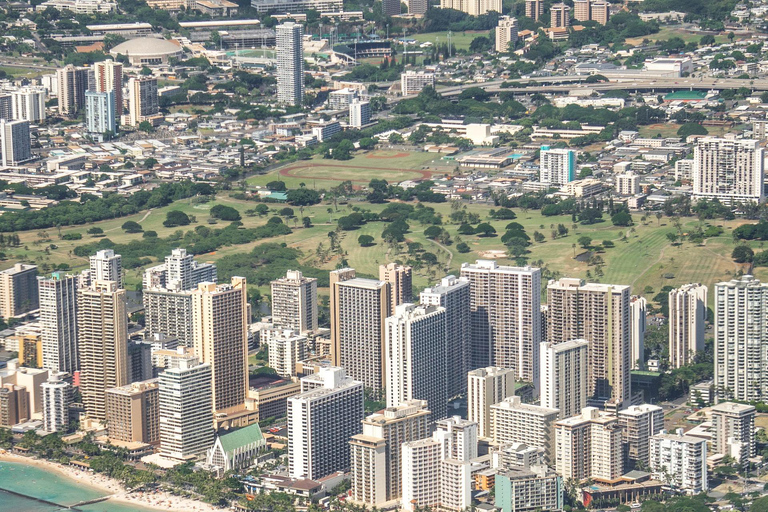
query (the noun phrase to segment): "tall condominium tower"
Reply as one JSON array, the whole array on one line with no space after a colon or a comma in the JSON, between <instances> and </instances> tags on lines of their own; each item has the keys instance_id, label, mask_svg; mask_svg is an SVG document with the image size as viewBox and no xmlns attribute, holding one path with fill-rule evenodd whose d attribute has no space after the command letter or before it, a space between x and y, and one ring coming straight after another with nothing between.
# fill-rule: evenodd
<instances>
[{"instance_id":1,"label":"tall condominium tower","mask_svg":"<svg viewBox=\"0 0 768 512\"><path fill-rule=\"evenodd\" d=\"M43 429L47 432L55 432L67 430L69 423L69 406L71 402L72 387L67 381L62 378L66 375L52 370L49 376L48 380L41 385L43 408Z\"/></svg>"},{"instance_id":2,"label":"tall condominium tower","mask_svg":"<svg viewBox=\"0 0 768 512\"><path fill-rule=\"evenodd\" d=\"M193 342L195 355L199 357L201 362L211 364L213 408L217 417L221 415L235 415L243 410L248 387L247 334L247 294L246 279L242 277L232 277L230 284L200 283L192 295Z\"/></svg>"},{"instance_id":3,"label":"tall condominium tower","mask_svg":"<svg viewBox=\"0 0 768 512\"><path fill-rule=\"evenodd\" d=\"M84 408L90 418L102 421L106 419L106 404L105 393L107 389L128 384L127 337L127 316L125 298L125 290L120 289L117 282L96 280L89 288L78 289L77 314L77 330L81 372L80 385Z\"/></svg>"},{"instance_id":4,"label":"tall condominium tower","mask_svg":"<svg viewBox=\"0 0 768 512\"><path fill-rule=\"evenodd\" d=\"M118 283L118 287L122 285L122 277L121 256L117 254L111 249L100 250L94 255L90 257L90 281L92 283L98 280L103 281L114 281Z\"/></svg>"},{"instance_id":5,"label":"tall condominium tower","mask_svg":"<svg viewBox=\"0 0 768 512\"><path fill-rule=\"evenodd\" d=\"M300 361L306 359L308 348L308 341L307 337L289 329L284 330L274 329L266 344L268 347L269 367L275 370L278 375L289 379L297 375L296 364Z\"/></svg>"},{"instance_id":6,"label":"tall condominium tower","mask_svg":"<svg viewBox=\"0 0 768 512\"><path fill-rule=\"evenodd\" d=\"M37 282L37 266L18 263L12 267L0 272L0 317L8 319L22 315L39 308L39 298Z\"/></svg>"},{"instance_id":7,"label":"tall condominium tower","mask_svg":"<svg viewBox=\"0 0 768 512\"><path fill-rule=\"evenodd\" d=\"M630 329L629 286L591 283L585 283L579 279L563 278L557 281L550 281L547 288L548 296L548 314L547 341L554 344L576 339L583 339L589 341L587 393L589 398L601 401L608 400L617 406L630 397Z\"/></svg>"},{"instance_id":8,"label":"tall condominium tower","mask_svg":"<svg viewBox=\"0 0 768 512\"><path fill-rule=\"evenodd\" d=\"M415 399L427 401L427 406L431 412L431 422L446 417L448 396L446 387L445 370L441 365L434 365L434 355L440 354L446 350L446 310L440 306L418 306L406 303L396 307L393 316L386 318L385 354L387 407L395 407Z\"/></svg>"},{"instance_id":9,"label":"tall condominium tower","mask_svg":"<svg viewBox=\"0 0 768 512\"><path fill-rule=\"evenodd\" d=\"M55 271L50 278L38 277L38 283L40 310L41 333L43 349L43 367L53 372L65 372L71 375L80 368L77 341L77 296L78 278Z\"/></svg>"},{"instance_id":10,"label":"tall condominium tower","mask_svg":"<svg viewBox=\"0 0 768 512\"><path fill-rule=\"evenodd\" d=\"M123 64L112 60L105 60L107 61L96 62L93 66L95 76L96 92L114 92L114 111L117 118L122 114L123 108Z\"/></svg>"},{"instance_id":11,"label":"tall condominium tower","mask_svg":"<svg viewBox=\"0 0 768 512\"><path fill-rule=\"evenodd\" d=\"M622 448L622 433L617 417L592 407L586 407L580 415L555 422L556 454L556 471L565 479L574 478L577 482L592 478L611 482L617 480L623 473Z\"/></svg>"},{"instance_id":12,"label":"tall condominium tower","mask_svg":"<svg viewBox=\"0 0 768 512\"><path fill-rule=\"evenodd\" d=\"M26 86L11 92L12 104L12 119L17 120L23 120L32 123L39 123L46 120L46 89L43 87L38 87Z\"/></svg>"},{"instance_id":13,"label":"tall condominium tower","mask_svg":"<svg viewBox=\"0 0 768 512\"><path fill-rule=\"evenodd\" d=\"M570 7L563 3L555 3L550 8L550 24L551 28L567 28L570 24Z\"/></svg>"},{"instance_id":14,"label":"tall condominium tower","mask_svg":"<svg viewBox=\"0 0 768 512\"><path fill-rule=\"evenodd\" d=\"M522 443L528 446L544 449L544 458L551 463L555 458L555 440L553 423L558 420L558 409L522 403L519 396L511 396L497 404L491 406L493 441L499 445L514 443Z\"/></svg>"},{"instance_id":15,"label":"tall condominium tower","mask_svg":"<svg viewBox=\"0 0 768 512\"><path fill-rule=\"evenodd\" d=\"M390 309L391 313L395 311L395 307L401 304L412 302L412 267L393 263L379 266L379 280L385 282L389 283L390 287L391 304Z\"/></svg>"},{"instance_id":16,"label":"tall condominium tower","mask_svg":"<svg viewBox=\"0 0 768 512\"><path fill-rule=\"evenodd\" d=\"M70 64L61 69L57 70L58 94L58 106L60 114L71 117L74 116L77 112L85 107L85 92L88 88L89 84L89 69L76 67Z\"/></svg>"},{"instance_id":17,"label":"tall condominium tower","mask_svg":"<svg viewBox=\"0 0 768 512\"><path fill-rule=\"evenodd\" d=\"M395 407L390 407L367 417L362 422L362 434L352 436L350 441L351 457L352 501L371 506L380 506L400 498L402 494L401 450L404 443L426 438L429 434L429 419L430 411L426 409L426 402L422 400L412 400Z\"/></svg>"},{"instance_id":18,"label":"tall condominium tower","mask_svg":"<svg viewBox=\"0 0 768 512\"><path fill-rule=\"evenodd\" d=\"M85 96L86 103L85 112L86 130L92 134L102 135L106 132L117 133L117 116L115 110L114 91L102 92L86 91Z\"/></svg>"},{"instance_id":19,"label":"tall condominium tower","mask_svg":"<svg viewBox=\"0 0 768 512\"><path fill-rule=\"evenodd\" d=\"M503 53L507 52L511 49L513 49L518 38L518 22L516 18L508 16L500 16L496 29L495 36L495 48L496 52Z\"/></svg>"},{"instance_id":20,"label":"tall condominium tower","mask_svg":"<svg viewBox=\"0 0 768 512\"><path fill-rule=\"evenodd\" d=\"M675 369L692 362L695 354L704 349L705 324L707 313L707 298L708 288L700 283L684 285L669 292L669 350L670 366Z\"/></svg>"},{"instance_id":21,"label":"tall condominium tower","mask_svg":"<svg viewBox=\"0 0 768 512\"><path fill-rule=\"evenodd\" d=\"M425 305L440 306L446 309L446 329L447 335L446 346L444 353L447 388L449 398L457 396L466 392L467 386L466 375L470 368L470 282L465 278L458 278L451 275L442 279L440 283L432 287L424 289L420 295L420 304Z\"/></svg>"},{"instance_id":22,"label":"tall condominium tower","mask_svg":"<svg viewBox=\"0 0 768 512\"><path fill-rule=\"evenodd\" d=\"M204 454L214 442L211 365L207 363L200 363L198 357L183 353L183 349L178 355L170 358L169 365L159 376L159 413L160 453L168 457L185 460Z\"/></svg>"},{"instance_id":23,"label":"tall condominium tower","mask_svg":"<svg viewBox=\"0 0 768 512\"><path fill-rule=\"evenodd\" d=\"M697 140L694 149L693 180L693 199L717 199L726 204L741 202L763 202L765 198L763 189L764 175L764 151L758 140L727 138L705 137Z\"/></svg>"},{"instance_id":24,"label":"tall condominium tower","mask_svg":"<svg viewBox=\"0 0 768 512\"><path fill-rule=\"evenodd\" d=\"M539 268L499 266L495 261L479 260L474 264L463 263L460 276L467 278L471 285L471 369L490 365L514 369L516 378L538 385L539 357L539 345L541 341L540 303L541 273Z\"/></svg>"},{"instance_id":25,"label":"tall condominium tower","mask_svg":"<svg viewBox=\"0 0 768 512\"><path fill-rule=\"evenodd\" d=\"M558 186L567 184L575 179L576 163L576 152L570 149L552 148L548 146L542 146L540 153L540 174L539 181L545 183Z\"/></svg>"},{"instance_id":26,"label":"tall condominium tower","mask_svg":"<svg viewBox=\"0 0 768 512\"><path fill-rule=\"evenodd\" d=\"M157 79L152 77L143 77L141 78L131 78L128 83L129 97L129 111L128 124L131 126L139 126L144 120L154 124L156 120L160 118L158 90L157 85Z\"/></svg>"},{"instance_id":27,"label":"tall condominium tower","mask_svg":"<svg viewBox=\"0 0 768 512\"><path fill-rule=\"evenodd\" d=\"M382 0L382 13L386 16L393 16L401 14L401 5L399 0Z\"/></svg>"},{"instance_id":28,"label":"tall condominium tower","mask_svg":"<svg viewBox=\"0 0 768 512\"><path fill-rule=\"evenodd\" d=\"M143 278L143 288L163 289L171 291L182 291L195 289L200 282L217 282L217 269L213 263L200 263L194 260L192 255L182 248L172 249L171 255L166 256L163 264L145 270Z\"/></svg>"},{"instance_id":29,"label":"tall condominium tower","mask_svg":"<svg viewBox=\"0 0 768 512\"><path fill-rule=\"evenodd\" d=\"M157 378L133 383L123 386L113 388L106 390L108 436L110 440L155 444L160 443L159 424L159 390Z\"/></svg>"},{"instance_id":30,"label":"tall condominium tower","mask_svg":"<svg viewBox=\"0 0 768 512\"><path fill-rule=\"evenodd\" d=\"M741 404L730 402L725 402L712 407L712 427L713 433L712 446L714 454L721 454L730 456L740 463L754 456L756 451L755 436L755 424L756 408L751 405Z\"/></svg>"},{"instance_id":31,"label":"tall condominium tower","mask_svg":"<svg viewBox=\"0 0 768 512\"><path fill-rule=\"evenodd\" d=\"M0 119L0 147L2 150L2 167L9 167L17 166L23 162L30 160L32 157L31 149L30 128L29 121L23 120L11 121L7 121Z\"/></svg>"},{"instance_id":32,"label":"tall condominium tower","mask_svg":"<svg viewBox=\"0 0 768 512\"><path fill-rule=\"evenodd\" d=\"M350 450L349 441L351 437L361 433L362 429L361 422L364 416L364 394L363 383L346 376L343 368L332 367L321 369L318 374L302 379L313 380L309 389L288 399L288 445L289 469L291 477L316 480L350 467ZM304 390L305 383L301 382Z\"/></svg>"},{"instance_id":33,"label":"tall condominium tower","mask_svg":"<svg viewBox=\"0 0 768 512\"><path fill-rule=\"evenodd\" d=\"M345 268L331 271L329 275L330 299L329 309L330 315L331 345L331 351L332 363L336 366L340 366L340 358L341 354L340 345L339 312L340 314L339 291L339 283L355 278L356 274L355 270L351 268Z\"/></svg>"},{"instance_id":34,"label":"tall condominium tower","mask_svg":"<svg viewBox=\"0 0 768 512\"><path fill-rule=\"evenodd\" d=\"M300 271L288 270L285 277L277 279L271 282L272 321L274 326L281 329L288 329L302 333L316 331L318 326L317 279L304 277Z\"/></svg>"},{"instance_id":35,"label":"tall condominium tower","mask_svg":"<svg viewBox=\"0 0 768 512\"><path fill-rule=\"evenodd\" d=\"M515 385L515 373L510 369L495 367L486 367L468 372L468 390L467 398L468 406L467 419L478 424L478 436L487 439L492 439L491 406L501 402L505 399L514 395Z\"/></svg>"},{"instance_id":36,"label":"tall condominium tower","mask_svg":"<svg viewBox=\"0 0 768 512\"><path fill-rule=\"evenodd\" d=\"M145 333L151 336L160 334L172 338L177 338L180 345L189 347L193 346L192 290L175 292L160 288L144 288L142 295L145 312Z\"/></svg>"},{"instance_id":37,"label":"tall condominium tower","mask_svg":"<svg viewBox=\"0 0 768 512\"><path fill-rule=\"evenodd\" d=\"M764 334L768 329L768 285L760 282L750 275L745 275L740 278L716 284L714 301L715 323L715 391L720 400L733 399L747 402L768 400L768 339Z\"/></svg>"},{"instance_id":38,"label":"tall condominium tower","mask_svg":"<svg viewBox=\"0 0 768 512\"><path fill-rule=\"evenodd\" d=\"M544 5L543 0L525 0L525 16L534 20L538 22L539 17L543 15Z\"/></svg>"},{"instance_id":39,"label":"tall condominium tower","mask_svg":"<svg viewBox=\"0 0 768 512\"><path fill-rule=\"evenodd\" d=\"M331 316L338 320L334 325L337 330L334 341L338 343L335 349L339 365L344 368L351 377L364 383L365 387L377 391L384 387L384 355L385 320L390 314L389 283L367 279L355 278L334 283L338 299L337 310L331 310Z\"/></svg>"},{"instance_id":40,"label":"tall condominium tower","mask_svg":"<svg viewBox=\"0 0 768 512\"><path fill-rule=\"evenodd\" d=\"M646 298L634 295L630 297L630 360L633 369L637 369L641 368L645 360L644 353L644 343L646 327L647 303Z\"/></svg>"},{"instance_id":41,"label":"tall condominium tower","mask_svg":"<svg viewBox=\"0 0 768 512\"><path fill-rule=\"evenodd\" d=\"M650 462L649 466L654 478L669 479L671 485L680 490L689 494L697 494L708 490L707 465L707 440L702 438L683 434L682 428L673 433L662 432L651 437L650 448Z\"/></svg>"},{"instance_id":42,"label":"tall condominium tower","mask_svg":"<svg viewBox=\"0 0 768 512\"><path fill-rule=\"evenodd\" d=\"M556 344L544 342L541 347L540 394L542 406L560 410L558 419L563 419L580 414L581 410L587 405L587 391L588 357L589 342L585 340L573 340Z\"/></svg>"},{"instance_id":43,"label":"tall condominium tower","mask_svg":"<svg viewBox=\"0 0 768 512\"><path fill-rule=\"evenodd\" d=\"M277 96L278 102L291 105L301 105L304 95L304 67L303 44L303 26L293 22L286 22L276 27L277 69L278 92Z\"/></svg>"},{"instance_id":44,"label":"tall condominium tower","mask_svg":"<svg viewBox=\"0 0 768 512\"><path fill-rule=\"evenodd\" d=\"M659 406L647 404L636 406L631 406L618 412L618 419L622 434L623 456L626 471L630 471L638 467L648 467L650 461L649 450L651 436L658 434L664 429L664 422L663 409Z\"/></svg>"}]
</instances>

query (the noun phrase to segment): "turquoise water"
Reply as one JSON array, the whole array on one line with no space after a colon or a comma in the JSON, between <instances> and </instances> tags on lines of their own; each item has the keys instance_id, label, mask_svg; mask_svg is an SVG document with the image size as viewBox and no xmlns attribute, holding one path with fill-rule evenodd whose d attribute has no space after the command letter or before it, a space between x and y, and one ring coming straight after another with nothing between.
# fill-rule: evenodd
<instances>
[{"instance_id":1,"label":"turquoise water","mask_svg":"<svg viewBox=\"0 0 768 512\"><path fill-rule=\"evenodd\" d=\"M14 462L0 462L0 512L56 512L64 509L41 503L34 500L14 495L2 490L7 489L28 496L67 506L104 496L103 492L83 485L77 481L66 478L54 472L50 472L38 467ZM153 509L132 505L112 503L107 501L77 508L84 511L95 512L147 512Z\"/></svg>"}]
</instances>

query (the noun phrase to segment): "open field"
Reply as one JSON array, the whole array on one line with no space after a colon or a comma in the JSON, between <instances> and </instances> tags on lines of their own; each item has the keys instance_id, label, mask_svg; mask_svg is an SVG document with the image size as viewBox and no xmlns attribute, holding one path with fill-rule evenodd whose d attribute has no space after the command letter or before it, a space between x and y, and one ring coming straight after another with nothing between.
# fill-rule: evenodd
<instances>
[{"instance_id":1,"label":"open field","mask_svg":"<svg viewBox=\"0 0 768 512\"><path fill-rule=\"evenodd\" d=\"M656 138L660 136L664 138L671 137L678 137L677 132L682 125L673 123L658 123L660 124L655 124L640 126L638 127L639 137L645 137ZM723 126L705 126L710 136L722 136L731 131L735 131L737 127L730 128Z\"/></svg>"},{"instance_id":2,"label":"open field","mask_svg":"<svg viewBox=\"0 0 768 512\"><path fill-rule=\"evenodd\" d=\"M37 77L47 73L44 71L39 69L9 66L0 66L0 70L16 78L22 77L31 78Z\"/></svg>"},{"instance_id":3,"label":"open field","mask_svg":"<svg viewBox=\"0 0 768 512\"><path fill-rule=\"evenodd\" d=\"M674 37L678 37L682 39L687 43L692 42L696 42L698 43L703 35L707 35L699 32L694 32L681 29L675 26L663 26L658 33L636 38L630 38L626 39L626 44L636 45L640 45L644 39L648 39L654 41L668 40ZM716 44L720 44L728 41L726 34L721 34L715 35Z\"/></svg>"},{"instance_id":4,"label":"open field","mask_svg":"<svg viewBox=\"0 0 768 512\"><path fill-rule=\"evenodd\" d=\"M468 49L473 39L477 37L488 36L488 31L465 31L463 32L452 32L451 37L451 42L457 50L460 49ZM408 35L408 39L415 39L421 43L426 42L430 42L434 44L443 44L448 42L448 31L437 32Z\"/></svg>"},{"instance_id":5,"label":"open field","mask_svg":"<svg viewBox=\"0 0 768 512\"><path fill-rule=\"evenodd\" d=\"M384 179L391 183L395 183L410 179L419 179L449 172L452 168L441 163L439 154L420 152L373 151L355 155L352 159L344 161L331 160L316 157L311 160L294 162L264 175L254 176L247 180L248 186L265 186L268 182L277 180L284 181L288 188L296 188L302 183L311 188L330 188L346 180L352 181L354 186L366 186L373 178ZM428 165L433 169L427 170L422 169ZM435 166L442 166L441 170L435 170Z\"/></svg>"},{"instance_id":6,"label":"open field","mask_svg":"<svg viewBox=\"0 0 768 512\"><path fill-rule=\"evenodd\" d=\"M666 217L659 222L653 217L643 225L638 214L634 214L635 229L613 227L609 221L587 226L578 225L574 230L570 216L544 217L537 211L515 211L530 237L537 230L547 237L546 241L529 246L529 261L542 260L548 269L563 276L586 278L589 270L593 275L596 269L574 258L584 250L577 246L577 239L586 234L597 244L610 239L616 246L599 255L605 260L601 282L632 285L633 293L642 294L646 286L653 288L650 298L665 285L675 286L690 282L701 282L709 286L728 278L739 269L747 271L746 266L735 264L730 257L734 244L729 232L744 221L712 221L726 230L720 237L708 239L701 247L685 241L680 247L671 245L665 235L676 230ZM322 263L314 256L319 245L329 247L328 233L336 228L335 220L351 212L353 206L379 213L385 206L354 201L335 210L332 205L325 203L306 208L303 214L312 220L313 227L302 229L299 219L286 220L294 232L276 239L264 239L242 245L226 246L215 252L199 256L201 261L215 261L224 256L249 252L254 246L268 242L285 243L302 251L302 263L331 271L341 261L338 255ZM120 227L126 220L135 220L146 230L155 230L161 238L181 229L187 230L199 225L208 225L210 206L226 203L243 213L258 203L238 200L222 194L209 204L193 204L188 199L169 206L123 218L94 223L116 244L141 239L142 234L127 234ZM490 220L499 235L495 237L459 236L456 224L444 224L454 243L445 247L423 235L425 227L411 220L408 241L421 243L424 249L435 254L440 262L438 266L417 271L413 279L416 291L433 283L446 272L457 273L462 263L484 257L484 251L504 251L501 236L508 221ZM84 233L91 225L45 230L19 233L23 246L4 250L7 258L0 262L0 269L7 268L19 260L44 265L67 263L75 270L87 268L87 259L73 256L74 247L98 240ZM384 223L372 222L357 230L340 233L340 242L349 263L363 275L376 276L378 264L408 258L404 253L394 255L380 238ZM193 225L183 228L167 228L162 225L166 212L176 208L196 217ZM129 269L126 274L126 284L131 290L140 283L142 269ZM492 205L467 204L467 210L478 214L486 221ZM567 237L551 240L551 227L561 223L569 229ZM244 227L254 227L265 224L270 215L265 217L242 217ZM364 248L356 241L364 233L374 237L376 245ZM447 220L451 210L448 203L430 205ZM59 234L83 233L83 241L60 241ZM461 254L455 248L459 238L471 247L470 253ZM700 221L687 217L682 223L684 232L691 229ZM768 279L768 268L756 268L757 278ZM274 213L286 205L273 204L269 206ZM507 257L500 257L499 264L513 264ZM761 242L752 242L753 249L762 250ZM621 241L623 233L627 235L627 242ZM261 292L268 293L266 286Z\"/></svg>"}]
</instances>

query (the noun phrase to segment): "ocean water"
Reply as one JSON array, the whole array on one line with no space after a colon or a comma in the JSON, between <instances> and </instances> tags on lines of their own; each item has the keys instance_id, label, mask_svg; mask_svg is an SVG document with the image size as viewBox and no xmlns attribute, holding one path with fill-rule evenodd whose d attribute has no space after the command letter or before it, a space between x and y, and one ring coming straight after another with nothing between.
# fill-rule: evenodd
<instances>
[{"instance_id":1,"label":"ocean water","mask_svg":"<svg viewBox=\"0 0 768 512\"><path fill-rule=\"evenodd\" d=\"M56 512L68 509L39 502L32 498L42 499L54 503L67 506L105 496L103 492L87 486L83 486L79 481L67 478L55 472L48 471L39 467L13 462L0 462L0 512ZM77 508L89 512L148 512L153 509L132 505L113 503L107 501ZM7 489L28 497L23 497L6 492Z\"/></svg>"}]
</instances>

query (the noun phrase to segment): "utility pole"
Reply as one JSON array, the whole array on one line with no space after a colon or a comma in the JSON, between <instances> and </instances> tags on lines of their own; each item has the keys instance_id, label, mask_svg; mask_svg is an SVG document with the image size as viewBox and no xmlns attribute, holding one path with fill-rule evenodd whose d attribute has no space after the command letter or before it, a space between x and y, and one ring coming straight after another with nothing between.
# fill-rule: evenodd
<instances>
[{"instance_id":1,"label":"utility pole","mask_svg":"<svg viewBox=\"0 0 768 512\"><path fill-rule=\"evenodd\" d=\"M451 30L449 30L447 35L448 41L448 49L449 57L450 59L452 55L451 44L451 40L452 34Z\"/></svg>"}]
</instances>

